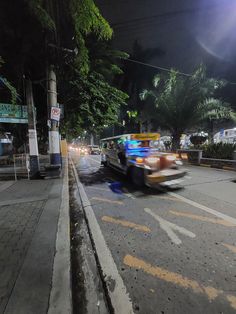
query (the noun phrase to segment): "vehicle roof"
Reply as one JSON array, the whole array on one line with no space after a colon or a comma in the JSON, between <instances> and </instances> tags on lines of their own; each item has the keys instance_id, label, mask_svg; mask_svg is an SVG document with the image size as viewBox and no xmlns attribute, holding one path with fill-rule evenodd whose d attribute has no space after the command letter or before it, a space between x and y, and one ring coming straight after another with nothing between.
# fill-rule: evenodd
<instances>
[{"instance_id":1,"label":"vehicle roof","mask_svg":"<svg viewBox=\"0 0 236 314\"><path fill-rule=\"evenodd\" d=\"M137 140L150 140L153 138L149 138L151 134L152 136L155 135L160 137L160 134L158 133L132 133L130 134L123 134L116 136L105 138L100 140L103 141L110 140L122 137L127 137L127 139L131 139L132 136L146 135L146 138L141 138Z\"/></svg>"}]
</instances>

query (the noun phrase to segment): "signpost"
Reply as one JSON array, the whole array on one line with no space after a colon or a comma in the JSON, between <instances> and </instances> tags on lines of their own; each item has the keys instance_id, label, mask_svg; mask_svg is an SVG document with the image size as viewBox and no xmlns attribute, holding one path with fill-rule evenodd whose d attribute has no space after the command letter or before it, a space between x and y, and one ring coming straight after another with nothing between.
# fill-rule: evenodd
<instances>
[{"instance_id":1,"label":"signpost","mask_svg":"<svg viewBox=\"0 0 236 314\"><path fill-rule=\"evenodd\" d=\"M51 107L51 120L54 120L59 122L60 120L60 115L61 109L58 107Z\"/></svg>"}]
</instances>

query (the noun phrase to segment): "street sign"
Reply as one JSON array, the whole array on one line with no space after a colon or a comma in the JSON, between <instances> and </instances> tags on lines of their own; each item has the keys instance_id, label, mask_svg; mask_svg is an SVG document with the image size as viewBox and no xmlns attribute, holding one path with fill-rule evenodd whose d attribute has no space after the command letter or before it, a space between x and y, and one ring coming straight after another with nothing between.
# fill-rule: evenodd
<instances>
[{"instance_id":1,"label":"street sign","mask_svg":"<svg viewBox=\"0 0 236 314\"><path fill-rule=\"evenodd\" d=\"M5 123L28 123L28 117L27 106L23 106L17 105L8 104L0 103L0 122Z\"/></svg>"},{"instance_id":2,"label":"street sign","mask_svg":"<svg viewBox=\"0 0 236 314\"><path fill-rule=\"evenodd\" d=\"M51 107L51 120L60 121L60 115L61 109L57 107Z\"/></svg>"}]
</instances>

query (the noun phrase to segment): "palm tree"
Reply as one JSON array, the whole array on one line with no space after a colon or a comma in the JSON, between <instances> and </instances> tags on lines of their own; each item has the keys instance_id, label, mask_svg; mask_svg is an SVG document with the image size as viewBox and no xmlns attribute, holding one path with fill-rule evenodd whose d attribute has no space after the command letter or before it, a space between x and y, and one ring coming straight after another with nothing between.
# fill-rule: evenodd
<instances>
[{"instance_id":1,"label":"palm tree","mask_svg":"<svg viewBox=\"0 0 236 314\"><path fill-rule=\"evenodd\" d=\"M204 117L203 118L203 123L204 121L207 125L208 132L210 141L213 142L214 130L215 123L218 123L226 121L236 121L236 114L231 108L229 103L221 101L220 99L210 98L209 98L204 101L204 106L205 106L210 109L206 112Z\"/></svg>"},{"instance_id":2,"label":"palm tree","mask_svg":"<svg viewBox=\"0 0 236 314\"><path fill-rule=\"evenodd\" d=\"M214 96L216 90L222 87L225 83L222 81L206 77L206 71L204 66L200 65L194 73L190 76L181 76L176 70L171 70L166 79L158 75L154 77L153 84L156 90L144 90L139 97L143 100L147 99L148 96L152 96L157 111L152 113L152 118L155 113L159 125L170 132L172 136L172 149L175 150L179 148L181 135L187 130L199 124L204 119L209 118L211 112L216 109L216 102L210 101L209 98ZM223 107L219 100L217 104L219 110L220 108L225 111L225 115L227 111L227 107Z\"/></svg>"}]
</instances>

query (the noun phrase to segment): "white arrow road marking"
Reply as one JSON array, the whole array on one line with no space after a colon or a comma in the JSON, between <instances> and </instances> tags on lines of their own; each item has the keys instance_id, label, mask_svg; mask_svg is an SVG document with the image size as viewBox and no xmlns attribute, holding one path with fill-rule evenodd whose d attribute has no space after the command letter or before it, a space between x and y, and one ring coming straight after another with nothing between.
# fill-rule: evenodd
<instances>
[{"instance_id":1,"label":"white arrow road marking","mask_svg":"<svg viewBox=\"0 0 236 314\"><path fill-rule=\"evenodd\" d=\"M180 239L173 230L178 231L178 232L191 238L195 238L196 236L195 234L182 227L177 226L177 225L166 220L162 218L158 215L154 213L151 209L147 208L144 208L144 211L149 214L153 217L159 222L160 226L167 234L172 241L173 242L178 245L182 243L182 242Z\"/></svg>"}]
</instances>

